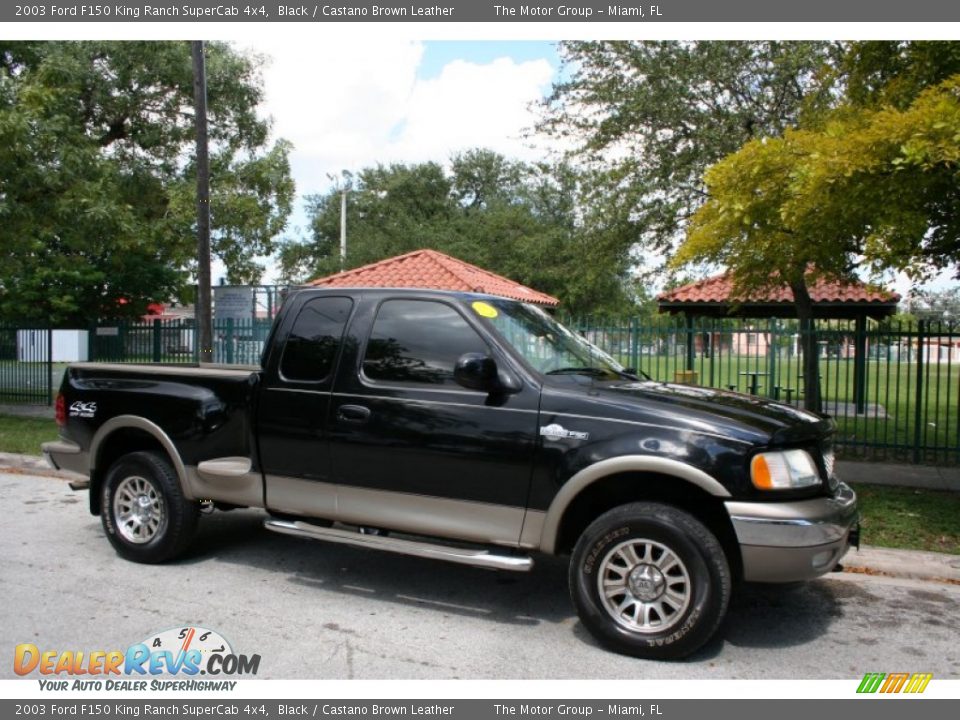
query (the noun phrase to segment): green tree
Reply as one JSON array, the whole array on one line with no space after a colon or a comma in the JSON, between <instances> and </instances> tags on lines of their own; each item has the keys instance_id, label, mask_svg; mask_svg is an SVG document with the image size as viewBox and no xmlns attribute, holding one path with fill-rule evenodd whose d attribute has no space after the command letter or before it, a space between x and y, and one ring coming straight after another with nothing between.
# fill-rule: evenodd
<instances>
[{"instance_id":1,"label":"green tree","mask_svg":"<svg viewBox=\"0 0 960 720\"><path fill-rule=\"evenodd\" d=\"M960 318L960 287L955 286L946 289L921 292L910 298L908 306L911 314L914 318L956 324Z\"/></svg>"},{"instance_id":2,"label":"green tree","mask_svg":"<svg viewBox=\"0 0 960 720\"><path fill-rule=\"evenodd\" d=\"M356 175L349 195L347 268L355 267L419 248L434 248L561 298L565 308L581 312L625 312L632 305L627 244L616 234L624 229L598 220L594 211L584 208L580 177L568 167L527 164L510 160L487 150L473 149L453 157L448 171L434 163L369 167ZM334 190L308 199L311 235L307 240L285 242L279 256L284 280L297 283L339 270L340 194Z\"/></svg>"},{"instance_id":3,"label":"green tree","mask_svg":"<svg viewBox=\"0 0 960 720\"><path fill-rule=\"evenodd\" d=\"M193 155L192 66L187 42L11 42L0 44L0 318L81 325L98 318L141 315L149 302L166 300L182 292L195 263L195 208ZM257 58L242 56L223 43L207 44L212 180L213 251L226 262L231 281L257 280L262 270L250 258L270 254L289 213L294 190L288 163L289 144L268 142L269 125L255 114L262 95Z\"/></svg>"},{"instance_id":4,"label":"green tree","mask_svg":"<svg viewBox=\"0 0 960 720\"><path fill-rule=\"evenodd\" d=\"M710 198L693 219L687 239L675 257L677 265L704 260L729 267L742 293L787 282L793 291L799 319L809 333L804 369L806 388L815 389L817 376L811 303L806 283L811 273L840 277L852 271L854 261L879 269L893 268L921 277L933 269L957 263L960 258L960 183L960 74L921 92L907 108L842 106L814 130L788 130L782 137L751 141L705 173ZM819 409L819 391L806 393L808 407Z\"/></svg>"},{"instance_id":5,"label":"green tree","mask_svg":"<svg viewBox=\"0 0 960 720\"><path fill-rule=\"evenodd\" d=\"M862 41L849 44L838 68L839 85L844 89L844 101L854 106L876 109L889 106L902 110L909 106L924 90L960 73L960 43L953 41Z\"/></svg>"},{"instance_id":6,"label":"green tree","mask_svg":"<svg viewBox=\"0 0 960 720\"><path fill-rule=\"evenodd\" d=\"M811 95L828 91L819 79L839 58L840 45L820 42L725 42L581 41L561 43L561 51L571 76L557 84L545 104L540 130L573 143L572 158L591 169L591 206L604 206L611 222L631 225L633 232L619 234L623 241L639 246L649 264L653 255L668 256L682 236L686 223L708 196L702 177L707 168L751 139L778 135L796 124Z\"/></svg>"}]
</instances>

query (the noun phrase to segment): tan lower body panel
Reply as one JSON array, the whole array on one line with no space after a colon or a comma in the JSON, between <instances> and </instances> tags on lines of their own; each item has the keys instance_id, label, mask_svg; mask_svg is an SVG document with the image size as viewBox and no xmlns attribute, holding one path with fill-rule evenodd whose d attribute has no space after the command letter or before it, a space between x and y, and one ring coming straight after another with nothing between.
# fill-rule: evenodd
<instances>
[{"instance_id":1,"label":"tan lower body panel","mask_svg":"<svg viewBox=\"0 0 960 720\"><path fill-rule=\"evenodd\" d=\"M540 549L542 533L546 518L546 513L542 511L532 510L526 510L519 546L522 548L536 550Z\"/></svg>"},{"instance_id":2,"label":"tan lower body panel","mask_svg":"<svg viewBox=\"0 0 960 720\"><path fill-rule=\"evenodd\" d=\"M525 509L490 504L348 486L337 486L338 506L337 520L350 523L368 525L417 534L512 547L518 546Z\"/></svg>"},{"instance_id":3,"label":"tan lower body panel","mask_svg":"<svg viewBox=\"0 0 960 720\"><path fill-rule=\"evenodd\" d=\"M68 471L82 475L89 476L90 472L89 461L89 454L83 451L76 453L72 452L68 453L58 452L56 448L49 449L44 446L44 452L55 469Z\"/></svg>"},{"instance_id":4,"label":"tan lower body panel","mask_svg":"<svg viewBox=\"0 0 960 720\"><path fill-rule=\"evenodd\" d=\"M185 471L185 493L194 500L210 500L250 507L263 507L263 494L262 477L259 472L251 472L233 476L220 476L202 473L194 466L186 466Z\"/></svg>"},{"instance_id":5,"label":"tan lower body panel","mask_svg":"<svg viewBox=\"0 0 960 720\"><path fill-rule=\"evenodd\" d=\"M308 517L313 517L422 535L510 547L535 547L521 541L521 529L524 524L525 512L522 508L350 486L271 475L267 477L267 509ZM538 524L535 534L538 542L540 529Z\"/></svg>"},{"instance_id":6,"label":"tan lower body panel","mask_svg":"<svg viewBox=\"0 0 960 720\"><path fill-rule=\"evenodd\" d=\"M336 519L337 505L337 489L335 485L328 483L284 476L266 475L267 506L271 510L308 517L315 517L332 520Z\"/></svg>"}]
</instances>

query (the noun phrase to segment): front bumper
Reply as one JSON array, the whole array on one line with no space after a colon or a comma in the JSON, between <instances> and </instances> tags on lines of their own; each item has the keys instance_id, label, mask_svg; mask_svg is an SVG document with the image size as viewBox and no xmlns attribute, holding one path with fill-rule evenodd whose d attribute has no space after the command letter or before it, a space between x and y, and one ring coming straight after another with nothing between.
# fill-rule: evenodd
<instances>
[{"instance_id":1,"label":"front bumper","mask_svg":"<svg viewBox=\"0 0 960 720\"><path fill-rule=\"evenodd\" d=\"M756 503L732 501L725 503L741 549L744 580L756 582L791 582L811 579L831 571L848 550L850 545L859 543L859 516L855 492L844 483L840 483L834 497L779 503Z\"/></svg>"}]
</instances>

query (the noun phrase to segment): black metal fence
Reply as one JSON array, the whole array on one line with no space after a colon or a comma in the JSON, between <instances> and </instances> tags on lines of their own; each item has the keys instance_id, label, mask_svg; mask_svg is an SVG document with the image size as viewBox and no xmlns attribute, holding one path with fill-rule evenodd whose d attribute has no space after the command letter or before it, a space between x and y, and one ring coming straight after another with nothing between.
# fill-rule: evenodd
<instances>
[{"instance_id":1,"label":"black metal fence","mask_svg":"<svg viewBox=\"0 0 960 720\"><path fill-rule=\"evenodd\" d=\"M79 360L102 362L143 363L196 363L198 355L196 326L193 319L158 320L139 322L115 322L84 329L58 329L0 324L0 404L26 404L43 405L52 403L67 363ZM214 363L257 365L272 321L268 319L251 318L238 320L218 320L213 323Z\"/></svg>"},{"instance_id":2,"label":"black metal fence","mask_svg":"<svg viewBox=\"0 0 960 720\"><path fill-rule=\"evenodd\" d=\"M960 327L954 324L922 322L915 325L888 323L869 325L852 321L821 321L817 328L822 410L838 421L838 449L846 456L917 463L960 465ZM795 320L697 320L690 324L669 317L642 324L638 319L573 318L564 321L627 367L632 367L659 381L678 381L757 395L801 407L804 399L800 330Z\"/></svg>"},{"instance_id":3,"label":"black metal fence","mask_svg":"<svg viewBox=\"0 0 960 720\"><path fill-rule=\"evenodd\" d=\"M198 356L198 333L194 319L152 320L143 322L102 324L90 329L89 360L107 362L195 363ZM263 348L273 320L264 318L214 320L213 325L213 363L253 365L259 364Z\"/></svg>"},{"instance_id":4,"label":"black metal fence","mask_svg":"<svg viewBox=\"0 0 960 720\"><path fill-rule=\"evenodd\" d=\"M838 422L837 448L848 457L948 465L960 465L960 327L944 323L908 325L824 321L817 328L822 408ZM623 364L660 381L677 381L743 392L802 407L806 391L802 381L801 337L795 320L702 320L690 324L668 317L642 323L639 318L613 319L572 317L564 321ZM71 351L92 361L194 363L197 357L197 335L193 319L105 324L79 331L0 326L0 403L50 403ZM272 321L270 319L220 320L214 322L214 362L235 364L258 364Z\"/></svg>"},{"instance_id":5,"label":"black metal fence","mask_svg":"<svg viewBox=\"0 0 960 720\"><path fill-rule=\"evenodd\" d=\"M48 328L10 326L0 324L0 404L48 404L51 400L54 383L53 373L54 341L54 331Z\"/></svg>"}]
</instances>

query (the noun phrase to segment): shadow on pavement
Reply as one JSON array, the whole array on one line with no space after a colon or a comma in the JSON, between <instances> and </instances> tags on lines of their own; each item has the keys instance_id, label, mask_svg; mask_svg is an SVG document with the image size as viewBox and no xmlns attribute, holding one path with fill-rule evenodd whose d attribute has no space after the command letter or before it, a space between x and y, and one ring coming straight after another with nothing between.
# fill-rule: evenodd
<instances>
[{"instance_id":1,"label":"shadow on pavement","mask_svg":"<svg viewBox=\"0 0 960 720\"><path fill-rule=\"evenodd\" d=\"M578 621L568 595L566 559L538 555L532 572L512 574L330 543L313 542L273 533L262 528L263 513L252 511L234 511L205 517L192 551L180 563L228 562L263 569L294 585L317 590L319 604L323 593L360 597L403 606L521 626L570 622L574 636L588 645L598 645ZM708 661L722 652L725 642L738 647L763 649L788 647L806 644L827 633L832 622L844 614L844 603L865 604L877 599L859 586L827 579L787 586L742 584L735 589L727 619L713 640L688 659L688 663Z\"/></svg>"}]
</instances>

